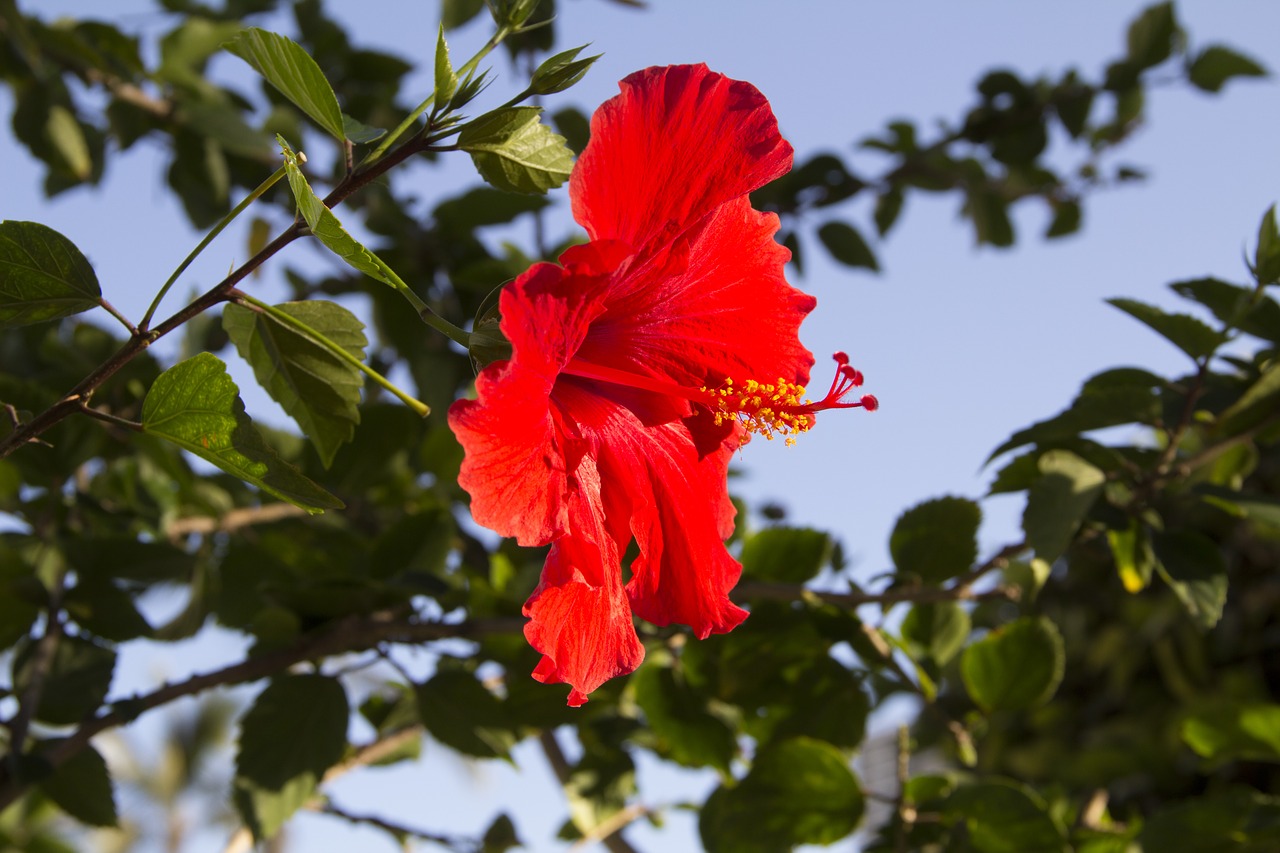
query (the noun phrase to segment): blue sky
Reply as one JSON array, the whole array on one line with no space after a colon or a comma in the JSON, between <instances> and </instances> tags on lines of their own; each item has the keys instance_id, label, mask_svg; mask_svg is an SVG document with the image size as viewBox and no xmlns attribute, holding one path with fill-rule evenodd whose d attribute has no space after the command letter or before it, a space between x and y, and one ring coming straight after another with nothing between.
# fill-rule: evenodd
<instances>
[{"instance_id":1,"label":"blue sky","mask_svg":"<svg viewBox=\"0 0 1280 853\"><path fill-rule=\"evenodd\" d=\"M1108 367L1133 364L1169 374L1186 368L1179 352L1101 300L1122 295L1181 309L1166 283L1206 275L1243 280L1242 257L1262 214L1280 195L1277 84L1239 81L1216 98L1173 85L1152 93L1147 124L1115 159L1147 169L1150 180L1089 198L1082 234L1048 244L1037 237L1048 221L1040 209L1018 214L1019 246L1011 252L976 247L955 198L910 199L900 224L877 249L884 272L877 275L835 267L810 243L805 277L792 279L820 302L801 333L819 360L813 385L822 385L829 352L847 350L882 403L881 412L830 413L792 449L757 441L742 452L737 489L751 500L773 499L790 508L792 522L833 530L867 577L889 568L886 543L895 517L915 502L945 494L981 497L993 472L981 468L987 453L1013 431L1064 408L1085 378ZM1055 76L1072 64L1091 78L1123 50L1125 25L1145 4L1131 0L1085 0L1052 4L1010 0L780 3L761 0L653 1L645 12L601 0L561 0L560 45L587 44L604 55L581 84L548 104L591 108L616 92L616 80L643 66L695 61L754 84L769 98L799 161L820 150L839 150L874 175L878 160L852 146L899 116L914 119L924 132L936 118L954 120L971 103L974 82L992 66ZM161 183L162 153L147 144L114 161L103 186L48 202L40 196L37 164L3 135L0 153L7 165L0 218L40 220L70 237L94 262L107 297L134 318L196 240ZM496 810L508 810L533 851L561 850L551 839L565 812L561 796L536 751L521 751L522 769L470 764L430 744L426 761L414 767L355 775L335 786L335 796L354 811L378 810L435 831L475 833ZM1190 0L1177 6L1194 48L1224 42L1280 69L1280 5L1264 0ZM424 92L438 9L436 2L331 2L361 42L425 64L414 79ZM44 0L20 6L114 18L153 33L164 25L143 0ZM222 660L229 647L205 643L178 663L163 649L127 668L121 690ZM464 155L441 166L413 168L404 179L428 206L475 180ZM299 819L295 850L393 849L375 836L354 836L326 819ZM642 765L642 788L653 805L705 791L712 782ZM242 235L230 234L215 244L185 281L203 290L245 255ZM987 552L1016 537L1021 502L1004 498L987 502L982 539ZM692 820L676 815L662 835L637 827L633 839L644 849L696 849ZM452 36L454 57L468 57L488 33L474 24ZM560 190L554 228L569 230L567 195ZM249 412L268 421L277 416L261 397L250 397ZM860 226L871 219L861 202L851 213ZM506 58L495 56L495 70L510 79ZM216 70L231 70L239 61L228 56Z\"/></svg>"}]
</instances>

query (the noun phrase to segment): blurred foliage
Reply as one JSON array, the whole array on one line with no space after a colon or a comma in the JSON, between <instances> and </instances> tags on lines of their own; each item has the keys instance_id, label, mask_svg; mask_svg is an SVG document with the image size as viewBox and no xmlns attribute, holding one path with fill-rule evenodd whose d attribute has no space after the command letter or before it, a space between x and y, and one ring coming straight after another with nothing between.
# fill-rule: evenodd
<instances>
[{"instance_id":1,"label":"blurred foliage","mask_svg":"<svg viewBox=\"0 0 1280 853\"><path fill-rule=\"evenodd\" d=\"M481 229L537 218L587 137L586 113L553 96L549 119L531 106L485 102L483 64L449 56L447 32L483 14L531 81L519 100L562 92L590 68L579 47L558 53L551 0L445 0L432 93L401 91L409 62L356 44L317 0L294 2L290 37L246 27L281 5L273 0L162 1L170 27L150 44L107 21L52 20L0 0L0 74L14 97L13 134L43 164L49 196L101 180L109 160L145 139L162 142L167 183L196 227L214 226L251 190L278 209L261 221L293 221L223 288L222 324L207 321L215 298L123 338L73 316L103 299L89 263L66 238L32 222L0 225L0 514L0 641L4 648L0 850L128 849L163 836L174 850L192 827L174 820L181 798L203 797L205 822L233 807L242 833L269 840L302 808L460 851L504 851L521 845L518 829L505 813L463 838L345 813L324 788L337 775L418 758L424 734L467 757L509 761L516 743L540 742L567 795L563 835L629 851L626 824L673 807L697 808L707 850L768 851L836 841L860 827L880 851L1268 851L1280 848L1280 310L1280 232L1268 211L1241 282L1206 278L1173 283L1186 313L1124 299L1113 303L1187 356L1181 376L1119 368L1089 378L1069 407L1000 443L992 493L1025 493L1024 538L983 559L976 544L982 509L965 496L931 498L904 512L889 541L895 571L874 591L856 584L834 533L790 526L775 508L735 534L750 619L732 633L696 642L679 630L641 627L648 660L632 677L607 683L578 711L564 707L564 690L528 678L537 658L521 636L520 606L536 583L544 552L479 538L458 522L460 449L440 416L424 420L372 375L403 365L419 399L439 413L472 381L471 359L421 327L433 314L485 331L496 287L564 246L489 247ZM1139 124L1154 76L1212 93L1263 68L1221 44L1193 49L1170 4L1155 4L1129 26L1125 53L1098 72L1031 80L997 69L978 81L976 104L926 138L911 121L896 121L861 144L886 160L879 174L861 174L834 152L811 156L753 200L780 215L797 271L814 237L840 264L876 269L879 261L846 203L874 195L873 230L888 235L914 191L953 194L980 244L1013 245L1010 207L1035 198L1048 210L1047 238L1076 232L1090 192L1141 175L1111 160ZM216 625L247 639L248 656L134 697L110 691L121 647L196 637ZM286 270L292 301L272 307L230 290L284 242L303 236L297 208L313 233L353 269L317 278ZM414 216L389 167L409 157L438 157L456 143L489 184L435 202L426 218ZM235 770L219 750L231 711L219 699L176 710L151 759L120 747L116 730L144 714L214 688L262 682L235 725ZM867 718L895 695L913 696L922 710L885 774L851 762L868 745ZM219 359L232 345L311 440L254 426ZM708 772L718 783L704 803L675 803L637 786L637 754ZM235 90L205 73L223 46L263 75L261 86ZM282 181L276 138L336 154L308 177L289 146ZM182 360L165 364L147 349L150 334L185 333ZM162 621L148 616L154 596L179 592L183 607ZM428 648L435 664L427 677L407 671L403 650ZM155 808L122 816L123 787ZM339 220L359 221L370 245L359 244ZM87 381L92 401L64 395Z\"/></svg>"}]
</instances>

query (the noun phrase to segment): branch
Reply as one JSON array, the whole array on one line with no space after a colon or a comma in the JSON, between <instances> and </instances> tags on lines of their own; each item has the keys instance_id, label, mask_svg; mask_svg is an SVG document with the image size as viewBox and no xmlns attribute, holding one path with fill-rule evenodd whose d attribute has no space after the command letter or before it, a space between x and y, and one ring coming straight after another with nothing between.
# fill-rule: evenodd
<instances>
[{"instance_id":1,"label":"branch","mask_svg":"<svg viewBox=\"0 0 1280 853\"><path fill-rule=\"evenodd\" d=\"M402 611L385 611L368 616L352 617L337 622L328 629L304 638L284 649L256 656L212 672L192 676L184 681L165 685L153 691L112 702L111 709L90 719L44 754L51 766L57 768L82 751L94 735L129 723L145 712L183 697L197 694L212 688L256 681L277 674L300 662L347 652L367 650L385 642L420 643L446 638L473 638L485 635L518 632L524 620L497 618L455 623L406 620ZM19 797L26 787L24 782L16 780L6 768L0 768L0 812Z\"/></svg>"},{"instance_id":2,"label":"branch","mask_svg":"<svg viewBox=\"0 0 1280 853\"><path fill-rule=\"evenodd\" d=\"M555 775L563 788L568 788L571 783L572 768L562 750L553 730L548 729L542 731L539 736L539 742ZM609 829L608 834L601 834L598 840L613 853L638 853L618 832L635 818L630 818ZM596 834L606 825L614 823L615 815L593 828L577 827L585 836L589 833ZM619 815L629 810L621 809Z\"/></svg>"},{"instance_id":3,"label":"branch","mask_svg":"<svg viewBox=\"0 0 1280 853\"><path fill-rule=\"evenodd\" d=\"M164 532L171 542L191 534L207 535L220 532L233 533L243 528L259 524L267 524L286 519L307 516L307 511L292 504L280 502L253 507L232 509L219 517L197 516L175 519L165 527Z\"/></svg>"}]
</instances>

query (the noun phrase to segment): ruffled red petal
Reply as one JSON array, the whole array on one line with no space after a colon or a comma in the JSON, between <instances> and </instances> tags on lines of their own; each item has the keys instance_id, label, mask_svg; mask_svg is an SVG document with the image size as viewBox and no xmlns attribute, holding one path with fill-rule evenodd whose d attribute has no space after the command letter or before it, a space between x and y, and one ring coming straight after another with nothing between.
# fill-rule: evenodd
<instances>
[{"instance_id":1,"label":"ruffled red petal","mask_svg":"<svg viewBox=\"0 0 1280 853\"><path fill-rule=\"evenodd\" d=\"M449 410L449 424L466 452L458 482L472 496L471 513L477 522L528 547L546 544L569 528L568 506L574 490L573 474L585 449L549 401L559 372L577 349L592 320L602 309L589 279L579 279L571 287L562 268L539 263L517 279L500 295L501 329L513 345L513 358L487 365L476 379L477 399L456 401Z\"/></svg>"},{"instance_id":2,"label":"ruffled red petal","mask_svg":"<svg viewBox=\"0 0 1280 853\"><path fill-rule=\"evenodd\" d=\"M576 428L590 444L607 494L612 499L611 518L623 515L625 528L612 527L620 554L634 535L640 554L632 565L632 579L626 587L634 613L659 627L674 623L688 625L699 638L733 629L747 614L727 598L742 569L727 551L723 540L732 532L735 510L728 496L726 478L728 462L738 443L727 440L716 452L701 457L687 428L682 421L647 427L633 411L585 387L567 383L556 389L566 411L572 413Z\"/></svg>"},{"instance_id":3,"label":"ruffled red petal","mask_svg":"<svg viewBox=\"0 0 1280 853\"><path fill-rule=\"evenodd\" d=\"M780 376L801 384L807 383L814 356L798 341L798 327L814 306L817 300L786 283L783 269L790 253L772 239L778 227L777 216L753 211L746 196L726 202L668 249L625 268L609 280L603 312L593 323L578 353L582 359L628 371L663 375L679 383L696 387L731 377L740 382L748 378L771 382Z\"/></svg>"},{"instance_id":4,"label":"ruffled red petal","mask_svg":"<svg viewBox=\"0 0 1280 853\"><path fill-rule=\"evenodd\" d=\"M680 232L724 202L746 194L789 171L792 161L792 147L782 138L767 100L753 85L712 72L703 64L644 69L620 81L621 94L604 103L593 115L590 141L571 174L570 192L574 216L593 239L617 239L638 247L667 242L665 237Z\"/></svg>"},{"instance_id":5,"label":"ruffled red petal","mask_svg":"<svg viewBox=\"0 0 1280 853\"><path fill-rule=\"evenodd\" d=\"M540 583L522 610L530 620L524 628L525 637L543 656L532 676L545 683L569 683L572 688L567 704L577 706L587 702L587 695L611 678L631 672L643 661L644 649L635 632L630 608L621 582L619 541L625 534L610 528L626 521L615 508L607 512L599 474L590 456L584 459L578 473L579 497L570 504L569 532L555 542L544 566Z\"/></svg>"}]
</instances>

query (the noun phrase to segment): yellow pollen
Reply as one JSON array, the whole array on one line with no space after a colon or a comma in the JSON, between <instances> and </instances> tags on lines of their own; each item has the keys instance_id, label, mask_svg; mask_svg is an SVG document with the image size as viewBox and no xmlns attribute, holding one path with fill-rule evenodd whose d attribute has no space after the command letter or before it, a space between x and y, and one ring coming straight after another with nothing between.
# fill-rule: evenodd
<instances>
[{"instance_id":1,"label":"yellow pollen","mask_svg":"<svg viewBox=\"0 0 1280 853\"><path fill-rule=\"evenodd\" d=\"M762 435L769 441L776 435L784 436L787 446L795 445L795 436L809 430L814 424L813 415L804 409L812 402L805 398L806 387L780 377L773 383L761 383L753 379L746 380L737 388L732 378L726 378L720 388L711 389L704 386L701 390L709 396L708 403L712 410L716 424L720 425L732 418L738 420L748 432Z\"/></svg>"}]
</instances>

